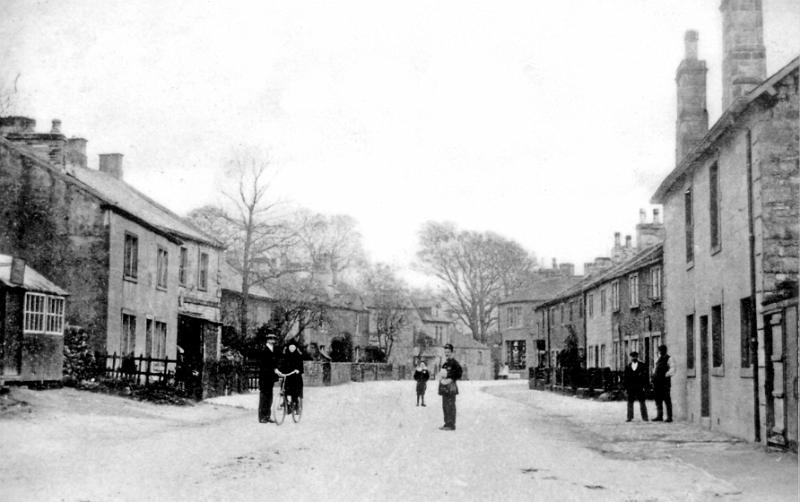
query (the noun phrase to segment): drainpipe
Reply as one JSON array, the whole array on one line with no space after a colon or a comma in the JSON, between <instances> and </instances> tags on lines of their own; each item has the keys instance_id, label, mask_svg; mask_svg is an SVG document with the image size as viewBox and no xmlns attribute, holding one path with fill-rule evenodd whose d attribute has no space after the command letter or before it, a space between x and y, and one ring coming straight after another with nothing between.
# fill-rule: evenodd
<instances>
[{"instance_id":1,"label":"drainpipe","mask_svg":"<svg viewBox=\"0 0 800 502\"><path fill-rule=\"evenodd\" d=\"M748 232L749 256L750 302L751 317L750 322L750 341L752 354L753 380L754 415L754 439L756 443L761 443L760 414L759 374L756 308L755 238L754 229L752 154L752 144L751 131L747 128L746 135L746 159L748 203Z\"/></svg>"}]
</instances>

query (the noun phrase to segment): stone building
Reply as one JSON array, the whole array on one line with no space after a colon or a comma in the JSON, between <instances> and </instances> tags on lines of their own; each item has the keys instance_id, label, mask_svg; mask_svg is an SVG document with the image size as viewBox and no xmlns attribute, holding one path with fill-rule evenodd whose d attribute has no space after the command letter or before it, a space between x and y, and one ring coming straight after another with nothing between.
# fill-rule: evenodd
<instances>
[{"instance_id":1,"label":"stone building","mask_svg":"<svg viewBox=\"0 0 800 502\"><path fill-rule=\"evenodd\" d=\"M761 0L724 0L721 5L723 24L723 114L709 130L705 102L705 64L697 59L697 32L687 32L685 57L677 69L678 105L676 140L676 165L654 193L653 202L663 204L667 237L664 247L666 324L679 374L673 379L673 395L677 416L739 437L772 444L797 446L797 321L798 221L798 57L767 78L766 74Z\"/></svg>"},{"instance_id":2,"label":"stone building","mask_svg":"<svg viewBox=\"0 0 800 502\"><path fill-rule=\"evenodd\" d=\"M219 356L219 266L222 247L217 241L123 181L122 155L116 154L100 155L99 169L89 169L86 164L85 140L78 138L68 139L60 132L60 122L54 121L50 133L35 133L35 121L22 117L0 118L0 192L3 196L0 212L0 251L20 257L70 292L66 323L83 327L89 333L91 348L100 352L174 358L178 357L200 368L203 360Z\"/></svg>"},{"instance_id":3,"label":"stone building","mask_svg":"<svg viewBox=\"0 0 800 502\"><path fill-rule=\"evenodd\" d=\"M552 269L539 270L533 283L498 302L498 325L500 336L500 364L508 364L510 372L519 374L526 379L528 368L540 366L544 362L540 355L546 348L546 338L540 335L535 311L537 307L565 289L581 280L581 276L574 275L574 265L567 263L558 264L554 261Z\"/></svg>"},{"instance_id":4,"label":"stone building","mask_svg":"<svg viewBox=\"0 0 800 502\"><path fill-rule=\"evenodd\" d=\"M65 304L68 293L44 277L20 259L0 254L0 386L5 382L60 382L62 377L64 353Z\"/></svg>"},{"instance_id":5,"label":"stone building","mask_svg":"<svg viewBox=\"0 0 800 502\"><path fill-rule=\"evenodd\" d=\"M535 308L536 340L540 349L537 366L557 366L557 355L564 347L564 343L569 334L576 337L585 367L609 367L613 369L623 369L628 353L633 350L641 351L643 360L649 362L655 353L656 347L663 342L662 273L662 243L664 236L664 227L660 220L659 211L655 208L652 221L647 223L644 211L640 211L640 222L636 227L636 246L628 235L624 247L620 242L620 233L615 233L611 258L597 258L594 262L583 265L586 275L578 282L542 302Z\"/></svg>"}]
</instances>

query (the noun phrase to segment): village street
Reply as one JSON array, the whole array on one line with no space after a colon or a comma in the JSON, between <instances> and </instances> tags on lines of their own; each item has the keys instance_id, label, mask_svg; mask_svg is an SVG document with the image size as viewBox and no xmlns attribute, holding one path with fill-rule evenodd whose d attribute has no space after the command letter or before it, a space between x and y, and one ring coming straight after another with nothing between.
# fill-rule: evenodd
<instances>
[{"instance_id":1,"label":"village street","mask_svg":"<svg viewBox=\"0 0 800 502\"><path fill-rule=\"evenodd\" d=\"M624 423L624 403L590 401L530 390L524 381L462 382L458 405L458 431L442 432L440 398L429 388L427 407L414 407L413 382L352 383L334 387L306 389L306 409L301 423L257 424L255 411L256 394L221 397L190 407L160 406L69 389L36 392L14 388L12 396L29 404L0 414L0 484L3 501L212 500L612 500L626 501L745 500L797 500L797 456L774 452L685 424Z\"/></svg>"}]
</instances>

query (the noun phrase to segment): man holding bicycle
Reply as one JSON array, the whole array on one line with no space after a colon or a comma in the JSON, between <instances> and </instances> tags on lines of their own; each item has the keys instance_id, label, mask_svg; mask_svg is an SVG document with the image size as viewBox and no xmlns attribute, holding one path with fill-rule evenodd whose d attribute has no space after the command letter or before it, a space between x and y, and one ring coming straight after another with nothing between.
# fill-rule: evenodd
<instances>
[{"instance_id":1,"label":"man holding bicycle","mask_svg":"<svg viewBox=\"0 0 800 502\"><path fill-rule=\"evenodd\" d=\"M266 339L266 348L262 351L259 369L259 387L260 391L259 400L258 418L260 423L275 423L270 416L273 398L273 390L274 384L277 380L280 373L277 368L277 355L275 352L275 343L278 337L273 333L268 333Z\"/></svg>"}]
</instances>

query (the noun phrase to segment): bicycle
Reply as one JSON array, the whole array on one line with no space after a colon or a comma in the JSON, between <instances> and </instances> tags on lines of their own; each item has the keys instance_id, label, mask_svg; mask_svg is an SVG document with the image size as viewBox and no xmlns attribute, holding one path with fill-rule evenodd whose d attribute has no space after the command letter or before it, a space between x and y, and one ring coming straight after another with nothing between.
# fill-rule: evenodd
<instances>
[{"instance_id":1,"label":"bicycle","mask_svg":"<svg viewBox=\"0 0 800 502\"><path fill-rule=\"evenodd\" d=\"M300 421L302 414L302 398L298 398L294 401L290 402L287 398L285 391L285 377L280 377L280 383L281 381L279 396L274 405L274 412L273 414L276 425L281 425L284 421L287 414L291 415L294 422L297 423Z\"/></svg>"}]
</instances>

